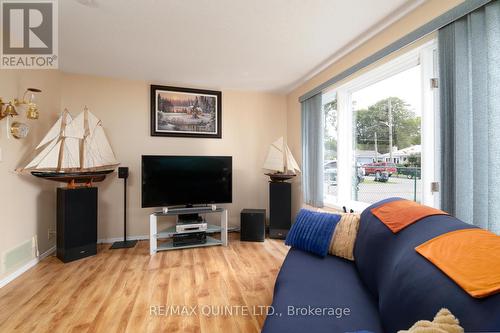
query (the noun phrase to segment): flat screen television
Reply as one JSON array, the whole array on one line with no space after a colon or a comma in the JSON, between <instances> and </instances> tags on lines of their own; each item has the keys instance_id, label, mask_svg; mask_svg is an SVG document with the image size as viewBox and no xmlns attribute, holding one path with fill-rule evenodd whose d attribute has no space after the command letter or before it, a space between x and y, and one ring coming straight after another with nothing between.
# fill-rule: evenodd
<instances>
[{"instance_id":1,"label":"flat screen television","mask_svg":"<svg viewBox=\"0 0 500 333\"><path fill-rule=\"evenodd\" d=\"M149 156L142 156L142 207L162 207L183 205L187 206L194 205L222 203L232 203L232 156Z\"/></svg>"}]
</instances>

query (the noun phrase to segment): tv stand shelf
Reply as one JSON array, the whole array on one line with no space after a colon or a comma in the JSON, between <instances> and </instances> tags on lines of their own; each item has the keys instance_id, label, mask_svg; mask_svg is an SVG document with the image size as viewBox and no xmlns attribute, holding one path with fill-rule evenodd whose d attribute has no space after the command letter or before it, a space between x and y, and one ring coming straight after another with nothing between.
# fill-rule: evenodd
<instances>
[{"instance_id":1,"label":"tv stand shelf","mask_svg":"<svg viewBox=\"0 0 500 333\"><path fill-rule=\"evenodd\" d=\"M214 209L211 207L191 207L189 208L170 208L167 212L159 211L150 215L150 255L152 255L159 251L211 246L218 245L228 246L228 213L227 209L218 207ZM219 225L208 224L206 232L207 234L220 233L220 240L207 235L207 242L203 244L198 244L174 247L173 242L170 238L177 234L175 224L158 232L158 217L165 216L176 216L186 214L207 214L210 213L219 213L221 216L221 224ZM166 241L159 243L158 239L166 239Z\"/></svg>"},{"instance_id":2,"label":"tv stand shelf","mask_svg":"<svg viewBox=\"0 0 500 333\"><path fill-rule=\"evenodd\" d=\"M159 244L156 251L184 249L186 248L203 247L218 245L223 245L221 240L216 239L212 237L207 236L207 240L206 243L202 244L191 245L181 246L174 247L173 244L172 240L167 240L166 242L162 243Z\"/></svg>"},{"instance_id":3,"label":"tv stand shelf","mask_svg":"<svg viewBox=\"0 0 500 333\"><path fill-rule=\"evenodd\" d=\"M157 233L157 237L158 239L165 238L169 238L176 234L178 234L178 232L176 232L176 226L171 226ZM208 234L216 233L220 233L221 231L221 226L219 226L211 224L207 224L207 229L205 232Z\"/></svg>"}]
</instances>

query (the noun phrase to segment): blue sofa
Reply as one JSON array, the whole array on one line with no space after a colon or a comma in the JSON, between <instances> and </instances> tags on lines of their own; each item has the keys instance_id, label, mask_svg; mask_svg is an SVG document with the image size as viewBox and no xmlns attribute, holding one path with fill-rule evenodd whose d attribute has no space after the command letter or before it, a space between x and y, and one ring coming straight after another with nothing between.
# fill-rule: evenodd
<instances>
[{"instance_id":1,"label":"blue sofa","mask_svg":"<svg viewBox=\"0 0 500 333\"><path fill-rule=\"evenodd\" d=\"M437 268L416 252L414 248L426 241L446 232L475 227L449 216L431 216L409 226L395 235L371 213L371 209L396 198L391 198L372 205L363 212L354 251L355 263L332 255L323 258L292 248L284 261L275 285L273 303L274 312L267 316L262 332L266 333L321 332L335 333L365 331L390 333L409 328L418 320L427 319L431 320L441 308L446 307L459 319L466 332L500 332L500 293L480 300L471 297Z\"/></svg>"}]
</instances>

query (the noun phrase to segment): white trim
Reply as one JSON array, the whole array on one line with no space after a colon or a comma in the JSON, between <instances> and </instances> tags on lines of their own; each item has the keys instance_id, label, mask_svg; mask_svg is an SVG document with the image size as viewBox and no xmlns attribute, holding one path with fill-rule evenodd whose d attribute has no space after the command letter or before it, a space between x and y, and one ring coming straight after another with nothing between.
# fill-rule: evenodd
<instances>
[{"instance_id":1,"label":"white trim","mask_svg":"<svg viewBox=\"0 0 500 333\"><path fill-rule=\"evenodd\" d=\"M337 92L337 106L338 111L337 115L338 119L337 144L337 201L344 202L351 199L351 178L351 167L353 140L352 129L352 112L351 108L352 104L351 95L347 94L345 90L339 89Z\"/></svg>"},{"instance_id":2,"label":"white trim","mask_svg":"<svg viewBox=\"0 0 500 333\"><path fill-rule=\"evenodd\" d=\"M43 253L38 257L39 261L40 261L53 254L56 252L56 247L55 245L53 246L45 252Z\"/></svg>"},{"instance_id":3,"label":"white trim","mask_svg":"<svg viewBox=\"0 0 500 333\"><path fill-rule=\"evenodd\" d=\"M350 208L351 209L356 213L360 213L372 204L361 202L362 201L347 200L349 201L341 202L339 201L335 202L325 201L324 204L325 207L330 208L337 210L342 211L345 206L349 213Z\"/></svg>"},{"instance_id":4,"label":"white trim","mask_svg":"<svg viewBox=\"0 0 500 333\"><path fill-rule=\"evenodd\" d=\"M393 76L420 64L420 53L422 49L428 47L429 45L436 44L434 39L403 54L398 57L380 65L341 85L338 89L342 91L350 94Z\"/></svg>"},{"instance_id":5,"label":"white trim","mask_svg":"<svg viewBox=\"0 0 500 333\"><path fill-rule=\"evenodd\" d=\"M442 162L441 158L442 154L441 135L441 120L440 97L440 88L434 90L434 96L433 94L434 102L434 145L435 143L434 152L434 181L442 183L441 174ZM439 71L439 65L438 56L439 52L438 48L436 48L433 55L434 73L436 78L438 78L438 84L440 84ZM441 192L434 193L434 208L441 208L441 194Z\"/></svg>"},{"instance_id":6,"label":"white trim","mask_svg":"<svg viewBox=\"0 0 500 333\"><path fill-rule=\"evenodd\" d=\"M297 80L288 88L283 91L287 94L291 92L299 87L324 70L344 57L393 24L408 14L428 0L410 0L395 10L355 38L343 46L335 53L315 67L305 75Z\"/></svg>"},{"instance_id":7,"label":"white trim","mask_svg":"<svg viewBox=\"0 0 500 333\"><path fill-rule=\"evenodd\" d=\"M22 266L11 273L1 280L0 281L0 288L2 288L14 280L33 267L41 261L52 254L56 251L56 247L54 246L48 250L37 257L31 260Z\"/></svg>"},{"instance_id":8,"label":"white trim","mask_svg":"<svg viewBox=\"0 0 500 333\"><path fill-rule=\"evenodd\" d=\"M421 75L422 85L421 89L422 93L421 138L421 168L422 190L422 204L434 207L439 208L440 204L439 200L440 194L431 192L431 183L439 180L440 176L436 168L438 162L435 155L436 149L439 149L437 138L439 135L439 127L436 126L436 121L439 117L439 102L437 94L438 89L430 87L430 80L437 77L435 62L435 52L437 52L437 40L432 40L434 42L420 49L420 57L422 65Z\"/></svg>"},{"instance_id":9,"label":"white trim","mask_svg":"<svg viewBox=\"0 0 500 333\"><path fill-rule=\"evenodd\" d=\"M104 238L98 239L97 244L105 244L112 243L120 241L123 241L123 235L122 237L106 238ZM126 240L149 240L149 235L138 235L136 236L127 236Z\"/></svg>"},{"instance_id":10,"label":"white trim","mask_svg":"<svg viewBox=\"0 0 500 333\"><path fill-rule=\"evenodd\" d=\"M352 193L353 165L355 165L353 129L352 93L360 90L423 63L426 68L422 70L421 84L429 84L429 79L434 76L433 56L432 51L436 49L437 39L433 39L409 51L390 61L370 70L365 73L338 86L334 86L324 93L335 91L337 98L338 120L337 143L337 195L336 202L328 201L328 197L324 197L326 206L341 210L343 206L354 209L359 208L366 208L369 204L352 200ZM436 145L435 116L437 102L435 89L430 90L422 88L422 125L426 121L428 125L422 126L422 138L426 135L426 139L422 141L422 169L426 168L427 171L422 170L422 203L430 206L439 207L439 202L435 202L439 196L430 192L430 183L438 180L435 171L435 158L434 153ZM424 193L427 188L429 193Z\"/></svg>"}]
</instances>

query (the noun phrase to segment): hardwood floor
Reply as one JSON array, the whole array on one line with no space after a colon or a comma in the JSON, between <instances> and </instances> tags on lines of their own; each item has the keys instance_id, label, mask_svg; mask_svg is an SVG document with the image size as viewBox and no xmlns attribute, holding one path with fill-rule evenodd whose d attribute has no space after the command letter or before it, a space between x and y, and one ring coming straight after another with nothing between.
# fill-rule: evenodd
<instances>
[{"instance_id":1,"label":"hardwood floor","mask_svg":"<svg viewBox=\"0 0 500 333\"><path fill-rule=\"evenodd\" d=\"M259 332L266 316L264 310L261 315L259 306L270 305L276 276L288 250L283 241L266 239L264 243L239 242L239 234L231 234L229 247L211 247L161 252L152 257L148 256L149 241L142 241L133 249L109 250L109 244L100 245L98 255L63 265L56 257L49 257L11 283L0 290L0 332L148 332ZM185 310L185 313L167 314L167 306L179 306L178 311Z\"/></svg>"}]
</instances>

